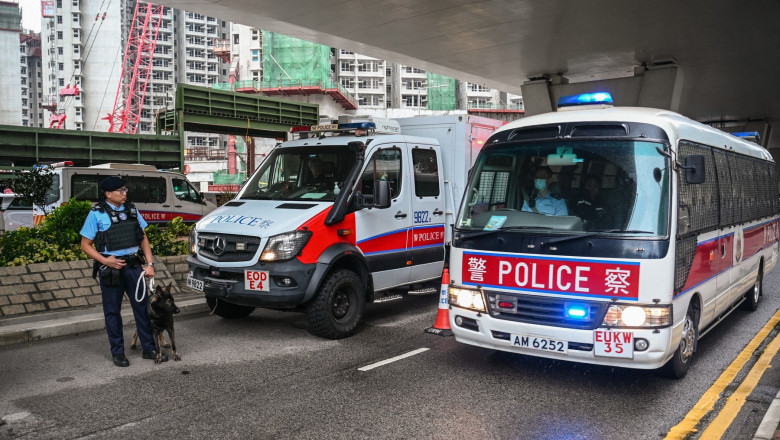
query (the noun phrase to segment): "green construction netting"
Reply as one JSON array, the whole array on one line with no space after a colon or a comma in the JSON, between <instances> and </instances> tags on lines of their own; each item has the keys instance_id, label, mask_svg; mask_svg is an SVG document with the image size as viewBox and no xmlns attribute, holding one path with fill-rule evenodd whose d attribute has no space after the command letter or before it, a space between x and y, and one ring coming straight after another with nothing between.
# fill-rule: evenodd
<instances>
[{"instance_id":1,"label":"green construction netting","mask_svg":"<svg viewBox=\"0 0 780 440\"><path fill-rule=\"evenodd\" d=\"M429 72L427 74L427 105L429 110L454 110L456 107L456 79Z\"/></svg>"},{"instance_id":2,"label":"green construction netting","mask_svg":"<svg viewBox=\"0 0 780 440\"><path fill-rule=\"evenodd\" d=\"M21 31L22 29L21 23L22 17L22 12L17 4L6 3L0 6L0 29L12 31Z\"/></svg>"},{"instance_id":3,"label":"green construction netting","mask_svg":"<svg viewBox=\"0 0 780 440\"><path fill-rule=\"evenodd\" d=\"M237 174L230 175L227 170L221 170L213 173L213 180L215 185L235 184L239 185L243 183L246 179L246 175L244 172L240 172Z\"/></svg>"},{"instance_id":4,"label":"green construction netting","mask_svg":"<svg viewBox=\"0 0 780 440\"><path fill-rule=\"evenodd\" d=\"M246 179L246 165L245 161L246 143L242 137L236 137L236 142L235 147L238 154L237 160L238 174L228 174L228 170L220 170L213 173L213 181L215 185L237 184L238 185L242 184Z\"/></svg>"},{"instance_id":5,"label":"green construction netting","mask_svg":"<svg viewBox=\"0 0 780 440\"><path fill-rule=\"evenodd\" d=\"M331 52L329 47L287 36L266 31L262 31L263 88L316 85L330 84L330 62Z\"/></svg>"}]
</instances>

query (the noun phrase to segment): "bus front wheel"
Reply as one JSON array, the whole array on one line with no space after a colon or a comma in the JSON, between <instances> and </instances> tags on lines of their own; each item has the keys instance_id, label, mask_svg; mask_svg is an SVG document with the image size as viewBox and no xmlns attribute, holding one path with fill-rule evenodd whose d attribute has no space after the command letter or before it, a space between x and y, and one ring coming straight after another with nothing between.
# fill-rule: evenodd
<instances>
[{"instance_id":1,"label":"bus front wheel","mask_svg":"<svg viewBox=\"0 0 780 440\"><path fill-rule=\"evenodd\" d=\"M692 362L696 344L698 337L698 324L696 318L696 314L692 304L690 304L685 317L681 339L677 349L672 358L663 366L663 371L666 376L677 379L684 377L688 371Z\"/></svg>"},{"instance_id":2,"label":"bus front wheel","mask_svg":"<svg viewBox=\"0 0 780 440\"><path fill-rule=\"evenodd\" d=\"M756 281L753 286L746 294L746 299L743 303L743 309L751 312L756 310L758 306L759 300L763 293L762 291L763 287L763 272L762 268L759 268Z\"/></svg>"}]
</instances>

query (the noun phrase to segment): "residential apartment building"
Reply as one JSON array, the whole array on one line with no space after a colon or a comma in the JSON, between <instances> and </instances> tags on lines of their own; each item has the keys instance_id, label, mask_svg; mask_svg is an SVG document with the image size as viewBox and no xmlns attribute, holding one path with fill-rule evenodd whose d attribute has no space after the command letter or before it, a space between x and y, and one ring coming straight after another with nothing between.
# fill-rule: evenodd
<instances>
[{"instance_id":1,"label":"residential apartment building","mask_svg":"<svg viewBox=\"0 0 780 440\"><path fill-rule=\"evenodd\" d=\"M42 104L43 91L43 87L42 83L43 79L42 67L41 44L40 34L29 32L20 34L21 87L22 125L32 127L44 127L46 123L44 119Z\"/></svg>"},{"instance_id":2,"label":"residential apartment building","mask_svg":"<svg viewBox=\"0 0 780 440\"><path fill-rule=\"evenodd\" d=\"M0 54L10 54L0 64L0 114L0 124L17 125L22 125L22 113L20 109L22 105L22 78L20 74L26 54L20 52L21 12L17 3L13 3L0 1Z\"/></svg>"}]
</instances>

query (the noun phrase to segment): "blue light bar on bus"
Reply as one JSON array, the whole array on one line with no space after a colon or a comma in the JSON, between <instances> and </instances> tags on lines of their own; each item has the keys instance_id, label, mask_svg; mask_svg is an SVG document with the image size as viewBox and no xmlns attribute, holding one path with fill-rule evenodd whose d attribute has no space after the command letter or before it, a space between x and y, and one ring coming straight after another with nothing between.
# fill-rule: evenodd
<instances>
[{"instance_id":1,"label":"blue light bar on bus","mask_svg":"<svg viewBox=\"0 0 780 440\"><path fill-rule=\"evenodd\" d=\"M760 138L759 133L756 131L752 131L750 132L736 132L730 133L733 135L742 138L759 140Z\"/></svg>"},{"instance_id":2,"label":"blue light bar on bus","mask_svg":"<svg viewBox=\"0 0 780 440\"><path fill-rule=\"evenodd\" d=\"M588 105L613 105L613 100L611 94L607 92L599 92L595 93L590 93L565 96L561 97L558 102L558 107L566 107Z\"/></svg>"},{"instance_id":3,"label":"blue light bar on bus","mask_svg":"<svg viewBox=\"0 0 780 440\"><path fill-rule=\"evenodd\" d=\"M338 126L339 130L367 130L376 128L376 124L372 122L361 122L357 123L339 124Z\"/></svg>"}]
</instances>

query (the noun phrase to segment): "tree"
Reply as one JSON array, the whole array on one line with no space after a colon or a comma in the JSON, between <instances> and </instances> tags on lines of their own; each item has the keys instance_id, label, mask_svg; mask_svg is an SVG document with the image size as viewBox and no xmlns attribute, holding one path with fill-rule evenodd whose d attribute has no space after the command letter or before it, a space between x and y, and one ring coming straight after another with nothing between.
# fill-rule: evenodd
<instances>
[{"instance_id":1,"label":"tree","mask_svg":"<svg viewBox=\"0 0 780 440\"><path fill-rule=\"evenodd\" d=\"M53 167L48 166L38 165L33 167L33 171L22 171L18 170L14 171L13 178L9 180L8 184L9 188L25 202L30 203L38 207L46 214L46 196L54 182Z\"/></svg>"}]
</instances>

